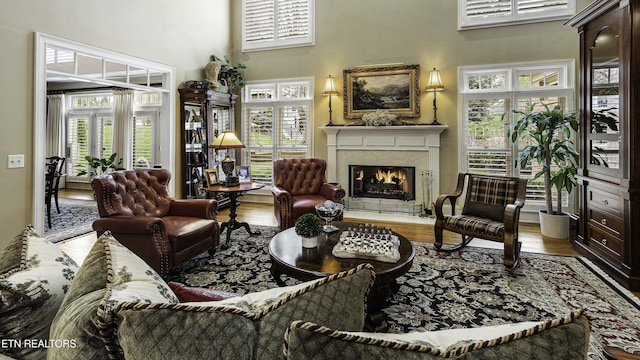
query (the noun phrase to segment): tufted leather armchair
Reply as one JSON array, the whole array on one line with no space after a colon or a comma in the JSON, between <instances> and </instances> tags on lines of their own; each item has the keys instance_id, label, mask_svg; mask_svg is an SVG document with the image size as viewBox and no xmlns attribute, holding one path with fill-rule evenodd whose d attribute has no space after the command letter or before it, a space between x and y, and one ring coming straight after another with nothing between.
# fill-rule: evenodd
<instances>
[{"instance_id":1,"label":"tufted leather armchair","mask_svg":"<svg viewBox=\"0 0 640 360\"><path fill-rule=\"evenodd\" d=\"M207 250L212 255L215 247L219 242L219 225L216 219L217 211L217 201L212 199L174 199L169 195L167 187L171 177L170 171L163 169L138 169L118 171L96 177L92 180L92 186L95 191L100 218L93 222L93 229L97 231L99 236L109 229L117 240L143 259L161 275L165 275L177 265Z\"/></svg>"},{"instance_id":2,"label":"tufted leather armchair","mask_svg":"<svg viewBox=\"0 0 640 360\"><path fill-rule=\"evenodd\" d=\"M295 225L295 221L302 215L308 213L315 213L315 205L330 200L340 204L345 195L345 190L338 186L327 183L325 178L326 160L315 158L289 158L275 160L273 165L274 183L272 190L274 202L274 212L281 230L285 230Z\"/></svg>"}]
</instances>

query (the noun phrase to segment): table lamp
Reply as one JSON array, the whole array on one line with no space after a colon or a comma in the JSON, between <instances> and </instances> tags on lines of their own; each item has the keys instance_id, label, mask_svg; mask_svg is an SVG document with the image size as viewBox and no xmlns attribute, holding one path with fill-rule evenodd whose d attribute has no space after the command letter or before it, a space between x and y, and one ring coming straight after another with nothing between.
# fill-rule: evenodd
<instances>
[{"instance_id":1,"label":"table lamp","mask_svg":"<svg viewBox=\"0 0 640 360\"><path fill-rule=\"evenodd\" d=\"M444 91L444 86L441 79L439 70L438 71L434 66L434 70L430 71L429 76L428 83L425 90L428 92L433 91L434 95L433 104L434 114L434 118L432 123L429 124L434 125L441 125L437 120L436 92L440 91Z\"/></svg>"},{"instance_id":2,"label":"table lamp","mask_svg":"<svg viewBox=\"0 0 640 360\"><path fill-rule=\"evenodd\" d=\"M322 95L329 96L329 122L326 126L333 126L332 117L331 99L333 95L338 95L338 92L335 86L334 78L330 75L326 78L322 94Z\"/></svg>"},{"instance_id":3,"label":"table lamp","mask_svg":"<svg viewBox=\"0 0 640 360\"><path fill-rule=\"evenodd\" d=\"M226 131L217 136L209 146L209 148L222 149L245 148L244 144L238 139L234 133L230 131ZM234 186L239 185L239 180L238 176L234 176L233 173L235 166L234 160L230 158L228 150L226 156L221 165L223 173L225 174L225 185L230 186Z\"/></svg>"}]
</instances>

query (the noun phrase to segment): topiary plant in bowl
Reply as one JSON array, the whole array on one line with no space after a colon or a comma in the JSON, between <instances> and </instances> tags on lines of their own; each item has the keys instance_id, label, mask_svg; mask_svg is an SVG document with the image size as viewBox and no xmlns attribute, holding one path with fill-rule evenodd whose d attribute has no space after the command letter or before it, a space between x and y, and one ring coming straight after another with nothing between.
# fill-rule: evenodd
<instances>
[{"instance_id":1,"label":"topiary plant in bowl","mask_svg":"<svg viewBox=\"0 0 640 360\"><path fill-rule=\"evenodd\" d=\"M304 239L305 238L314 238L318 236L323 233L323 221L319 217L312 213L307 213L298 218L295 224L295 232Z\"/></svg>"}]
</instances>

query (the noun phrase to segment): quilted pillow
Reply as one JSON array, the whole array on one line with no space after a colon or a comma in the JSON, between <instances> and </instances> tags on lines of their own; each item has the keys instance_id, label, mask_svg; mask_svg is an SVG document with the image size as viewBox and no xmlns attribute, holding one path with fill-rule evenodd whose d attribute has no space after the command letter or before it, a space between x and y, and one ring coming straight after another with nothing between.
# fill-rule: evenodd
<instances>
[{"instance_id":1,"label":"quilted pillow","mask_svg":"<svg viewBox=\"0 0 640 360\"><path fill-rule=\"evenodd\" d=\"M0 254L0 339L14 341L7 346L0 347L0 353L22 359L41 359L46 357L46 346L43 341L49 340L49 329L52 321L61 304L78 267L76 263L59 249L59 247L39 236L32 227L28 226L20 235L16 236Z\"/></svg>"},{"instance_id":2,"label":"quilted pillow","mask_svg":"<svg viewBox=\"0 0 640 360\"><path fill-rule=\"evenodd\" d=\"M345 331L360 331L364 325L366 297L375 277L372 266L368 264L318 280L287 287L277 288L220 301L176 304L143 304L132 302L119 304L114 310L118 324L117 336L126 358L139 359L283 359L282 351L284 332L294 320L302 320L320 322Z\"/></svg>"},{"instance_id":3,"label":"quilted pillow","mask_svg":"<svg viewBox=\"0 0 640 360\"><path fill-rule=\"evenodd\" d=\"M587 358L590 333L590 325L584 310L576 310L564 317L540 322L527 322L486 327L400 334L386 334L338 331L309 322L299 321L293 322L285 334L284 350L285 358L298 360L313 359L396 359L419 360L451 358L462 359L583 359Z\"/></svg>"},{"instance_id":4,"label":"quilted pillow","mask_svg":"<svg viewBox=\"0 0 640 360\"><path fill-rule=\"evenodd\" d=\"M75 339L76 343L74 348L49 348L49 358L57 359L105 359L111 357L121 357L121 350L117 343L114 332L112 308L119 302L153 303L178 303L178 299L168 286L156 272L136 255L117 241L109 232L105 232L95 243L78 271L62 304L51 326L51 339Z\"/></svg>"}]
</instances>

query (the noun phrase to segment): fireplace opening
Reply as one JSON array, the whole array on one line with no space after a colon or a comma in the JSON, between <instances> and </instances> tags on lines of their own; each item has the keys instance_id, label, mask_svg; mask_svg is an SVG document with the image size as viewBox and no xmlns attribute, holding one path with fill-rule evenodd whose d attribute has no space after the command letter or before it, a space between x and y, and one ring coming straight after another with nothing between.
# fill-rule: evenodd
<instances>
[{"instance_id":1,"label":"fireplace opening","mask_svg":"<svg viewBox=\"0 0 640 360\"><path fill-rule=\"evenodd\" d=\"M349 196L354 197L380 198L384 199L415 200L415 167L383 166L355 165L349 165Z\"/></svg>"}]
</instances>

